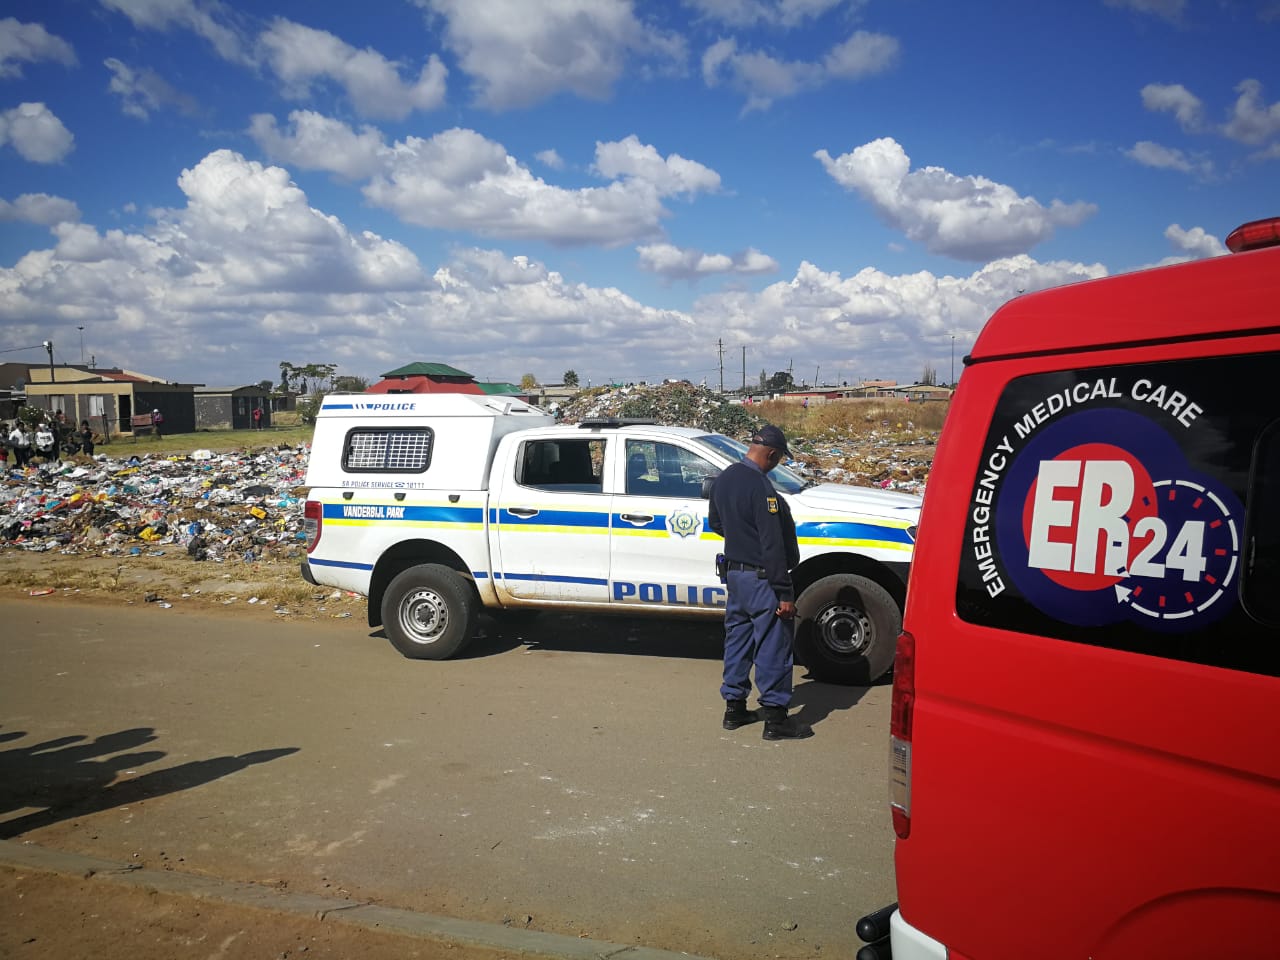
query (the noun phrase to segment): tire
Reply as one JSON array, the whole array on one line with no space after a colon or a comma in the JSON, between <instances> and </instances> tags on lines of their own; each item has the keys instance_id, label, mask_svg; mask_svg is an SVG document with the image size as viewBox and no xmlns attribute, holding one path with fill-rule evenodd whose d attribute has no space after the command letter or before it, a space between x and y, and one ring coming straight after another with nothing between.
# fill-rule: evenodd
<instances>
[{"instance_id":1,"label":"tire","mask_svg":"<svg viewBox=\"0 0 1280 960\"><path fill-rule=\"evenodd\" d=\"M824 578L809 586L797 599L796 656L815 679L827 683L864 686L872 684L892 668L896 647L896 641L902 625L901 611L888 591L871 579L854 574L836 574Z\"/></svg>"},{"instance_id":2,"label":"tire","mask_svg":"<svg viewBox=\"0 0 1280 960\"><path fill-rule=\"evenodd\" d=\"M457 655L471 639L479 600L469 584L451 568L436 564L423 564L404 570L391 581L384 594L381 607L382 621L386 635L402 655L412 659L445 660Z\"/></svg>"}]
</instances>

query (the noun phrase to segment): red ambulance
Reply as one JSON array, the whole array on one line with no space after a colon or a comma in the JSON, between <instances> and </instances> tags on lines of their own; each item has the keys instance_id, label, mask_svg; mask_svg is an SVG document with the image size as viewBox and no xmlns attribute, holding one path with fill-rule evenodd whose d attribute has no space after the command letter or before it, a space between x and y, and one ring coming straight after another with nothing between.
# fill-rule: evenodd
<instances>
[{"instance_id":1,"label":"red ambulance","mask_svg":"<svg viewBox=\"0 0 1280 960\"><path fill-rule=\"evenodd\" d=\"M863 960L1083 960L1280 957L1280 218L1246 224L1227 238L1231 255L1068 286L1018 298L996 311L975 343L944 428L925 496L894 675L890 781L899 903L859 922Z\"/></svg>"}]
</instances>

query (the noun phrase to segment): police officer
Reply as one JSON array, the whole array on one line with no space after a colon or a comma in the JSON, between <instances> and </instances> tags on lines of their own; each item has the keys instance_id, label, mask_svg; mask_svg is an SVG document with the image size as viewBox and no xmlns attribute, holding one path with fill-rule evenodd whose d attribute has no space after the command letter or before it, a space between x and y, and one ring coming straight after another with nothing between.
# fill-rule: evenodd
<instances>
[{"instance_id":1,"label":"police officer","mask_svg":"<svg viewBox=\"0 0 1280 960\"><path fill-rule=\"evenodd\" d=\"M811 735L811 729L787 714L792 698L794 590L789 571L800 561L794 522L785 500L777 492L766 475L791 455L781 428L766 424L752 436L746 458L723 471L712 486L709 514L711 529L724 537L725 581L727 588L724 667L721 694L726 703L723 727L730 730L764 719L764 740L798 739ZM750 671L754 663L759 711L749 711L745 704L751 689Z\"/></svg>"}]
</instances>

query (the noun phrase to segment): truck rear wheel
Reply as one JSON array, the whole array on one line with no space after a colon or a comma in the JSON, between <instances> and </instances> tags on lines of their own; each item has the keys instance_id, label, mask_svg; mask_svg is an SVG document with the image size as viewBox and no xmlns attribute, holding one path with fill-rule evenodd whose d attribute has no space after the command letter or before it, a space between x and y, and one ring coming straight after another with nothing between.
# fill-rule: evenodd
<instances>
[{"instance_id":1,"label":"truck rear wheel","mask_svg":"<svg viewBox=\"0 0 1280 960\"><path fill-rule=\"evenodd\" d=\"M437 564L424 564L405 569L393 579L384 593L381 610L384 629L391 642L403 656L414 659L444 660L454 656L466 646L472 635L478 599L469 584L451 568Z\"/></svg>"},{"instance_id":2,"label":"truck rear wheel","mask_svg":"<svg viewBox=\"0 0 1280 960\"><path fill-rule=\"evenodd\" d=\"M854 574L835 574L814 582L797 598L796 655L816 680L846 685L869 685L888 671L893 663L897 637L901 630L901 611L888 591L871 579Z\"/></svg>"}]
</instances>

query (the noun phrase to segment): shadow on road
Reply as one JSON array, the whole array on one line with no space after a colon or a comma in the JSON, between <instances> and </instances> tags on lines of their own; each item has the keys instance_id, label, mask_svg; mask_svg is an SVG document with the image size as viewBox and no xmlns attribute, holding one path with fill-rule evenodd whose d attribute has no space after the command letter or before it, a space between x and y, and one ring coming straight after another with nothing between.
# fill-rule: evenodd
<instances>
[{"instance_id":1,"label":"shadow on road","mask_svg":"<svg viewBox=\"0 0 1280 960\"><path fill-rule=\"evenodd\" d=\"M568 614L548 611L534 614L487 613L479 619L480 629L458 658L469 659L493 656L523 647L530 649L717 660L723 657L723 626L720 620L662 620L602 614ZM387 641L385 631L381 627L370 633L371 637Z\"/></svg>"},{"instance_id":2,"label":"shadow on road","mask_svg":"<svg viewBox=\"0 0 1280 960\"><path fill-rule=\"evenodd\" d=\"M868 687L844 686L829 684L810 679L804 679L794 687L792 701L793 711L800 721L815 726L835 712L850 709L856 705L868 691Z\"/></svg>"},{"instance_id":3,"label":"shadow on road","mask_svg":"<svg viewBox=\"0 0 1280 960\"><path fill-rule=\"evenodd\" d=\"M295 747L255 751L235 756L222 756L151 771L129 779L117 780L120 773L164 758L164 751L123 752L156 740L153 728L134 728L90 739L83 735L69 736L0 751L0 815L33 806L44 809L0 823L0 839L6 839L65 820L199 786L256 764L268 762L297 752ZM28 736L24 731L8 731L0 735L0 743Z\"/></svg>"}]
</instances>

